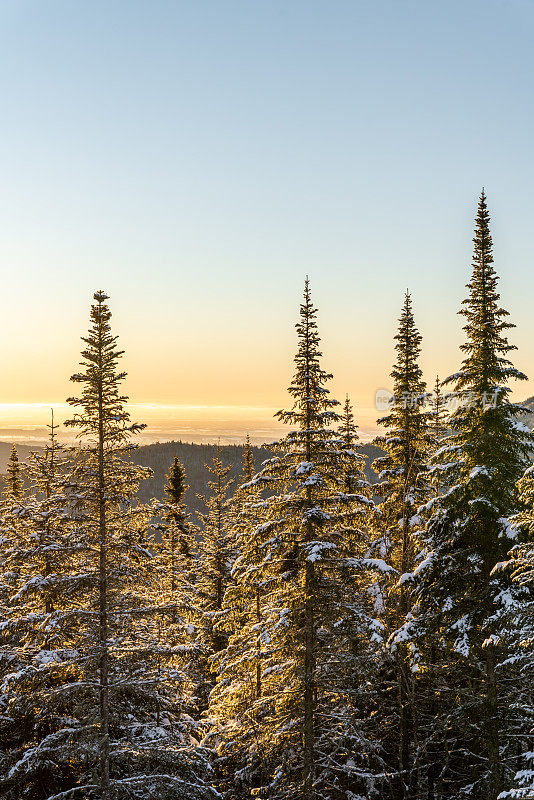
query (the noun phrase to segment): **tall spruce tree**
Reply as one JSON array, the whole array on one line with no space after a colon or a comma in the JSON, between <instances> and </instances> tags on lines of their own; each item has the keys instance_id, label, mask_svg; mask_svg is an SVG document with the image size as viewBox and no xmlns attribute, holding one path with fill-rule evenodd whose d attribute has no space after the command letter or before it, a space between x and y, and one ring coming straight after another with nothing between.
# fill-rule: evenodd
<instances>
[{"instance_id":1,"label":"tall spruce tree","mask_svg":"<svg viewBox=\"0 0 534 800\"><path fill-rule=\"evenodd\" d=\"M476 220L472 278L468 285L469 294L460 312L466 319L463 365L445 383L452 383L458 406L449 418L450 434L441 454L450 487L434 507L426 539L432 547L421 572L420 608L427 621L423 629L444 651L439 658L450 679L441 683L439 706L446 738L442 743L440 787L433 796L486 798L494 800L510 780L517 751L507 735L515 711L508 706L505 690L498 677L500 664L506 657L506 645L501 633L499 607L512 601L513 589L507 572L492 572L495 565L505 559L513 533L508 520L520 508L516 482L524 470L533 441L532 435L518 418L524 409L509 401L509 380L525 380L507 356L514 348L504 335L513 325L507 321L508 313L500 306L485 192L481 193Z\"/></svg>"},{"instance_id":2,"label":"tall spruce tree","mask_svg":"<svg viewBox=\"0 0 534 800\"><path fill-rule=\"evenodd\" d=\"M367 773L359 768L369 760L369 748L351 714L347 674L351 671L353 638L359 634L360 609L357 597L348 599L344 581L348 567L361 570L364 559L351 558L345 531L352 498L346 494L342 473L341 441L331 426L341 420L326 385L331 376L322 367L316 316L307 279L297 328L298 344L294 377L289 389L294 408L277 413L279 418L294 428L274 448L275 454L254 482L270 495L262 505L249 548L250 563L243 563L240 580L248 580L250 589L259 584L262 590L261 620L244 645L243 658L233 653L234 680L253 686L254 640L261 633L261 695L257 690L247 730L238 723L232 732L232 742L239 742L241 729L247 750L245 765L254 795L278 800L289 798L337 800L360 787L367 789ZM252 737L251 719L257 721Z\"/></svg>"},{"instance_id":3,"label":"tall spruce tree","mask_svg":"<svg viewBox=\"0 0 534 800\"><path fill-rule=\"evenodd\" d=\"M88 769L96 771L97 781L93 778L79 788L87 797L98 796L99 800L124 797L205 798L213 795L205 780L208 765L201 750L190 748L187 731L176 725L179 682L173 691L173 678L178 648L159 641L159 620L170 612L168 602L153 603L153 588L163 577L153 556L152 508L140 504L136 498L139 482L148 472L131 462L131 437L144 427L131 422L121 386L126 374L117 368L123 352L117 348L117 337L112 334L106 293L96 292L91 310L91 325L82 354L82 371L71 378L82 385L81 396L67 401L78 411L67 424L77 429L82 443L73 471L73 485L84 511L79 526L91 554L84 568L93 585L85 626L87 684L96 690L97 700L93 722L96 726L96 764L88 758ZM162 663L168 662L167 678L162 680Z\"/></svg>"},{"instance_id":4,"label":"tall spruce tree","mask_svg":"<svg viewBox=\"0 0 534 800\"><path fill-rule=\"evenodd\" d=\"M396 706L390 707L388 731L384 731L384 747L392 751L389 757L390 768L398 777L394 794L407 799L417 795L418 763L413 656L406 640L405 622L410 619L413 607L412 580L421 546L418 508L427 496L427 462L429 438L426 386L418 363L422 338L415 324L410 293L406 292L395 343L397 356L391 375L393 379L393 398L389 414L378 421L387 428L385 435L376 442L386 451L386 455L375 460L373 467L380 477L374 488L381 498L377 520L380 533L378 540L388 563L397 573L382 590L386 598L381 619L390 635L390 647L393 659L389 666L390 676L383 685L396 685ZM386 663L391 657L385 653ZM392 755L397 750L397 759Z\"/></svg>"}]
</instances>

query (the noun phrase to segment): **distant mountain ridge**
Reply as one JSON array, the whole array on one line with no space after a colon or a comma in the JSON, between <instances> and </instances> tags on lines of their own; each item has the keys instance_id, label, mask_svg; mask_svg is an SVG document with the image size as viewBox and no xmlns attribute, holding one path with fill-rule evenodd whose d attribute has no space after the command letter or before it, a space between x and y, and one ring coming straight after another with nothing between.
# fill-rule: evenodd
<instances>
[{"instance_id":1,"label":"distant mountain ridge","mask_svg":"<svg viewBox=\"0 0 534 800\"><path fill-rule=\"evenodd\" d=\"M5 474L8 460L10 455L13 444L8 442L0 441L0 473ZM43 448L37 445L31 445L15 443L19 460L23 461L28 458L31 452L35 452Z\"/></svg>"},{"instance_id":2,"label":"distant mountain ridge","mask_svg":"<svg viewBox=\"0 0 534 800\"><path fill-rule=\"evenodd\" d=\"M135 463L149 467L153 473L152 477L142 482L139 492L140 500L147 501L153 497L162 499L167 475L175 456L179 457L185 468L189 488L184 499L190 510L195 514L202 510L202 503L196 495L207 493L207 483L210 478L205 466L213 460L217 451L217 444L196 444L179 441L171 441L139 446L133 453L132 457ZM243 461L243 445L220 445L220 455L223 463L231 466L230 477L238 480L242 469ZM380 448L372 444L362 444L359 449L367 457L366 466L367 477L373 484L378 478L371 468L373 460L383 454ZM252 446L256 470L260 470L262 462L271 457L272 452L268 446ZM7 463L13 444L0 441L0 473L5 474ZM524 420L529 427L534 428L534 396L520 403L529 409L529 413L525 414ZM38 445L16 444L20 461L26 460L31 452L41 449Z\"/></svg>"},{"instance_id":3,"label":"distant mountain ridge","mask_svg":"<svg viewBox=\"0 0 534 800\"><path fill-rule=\"evenodd\" d=\"M190 510L194 513L202 510L202 503L196 495L206 493L207 483L210 477L204 465L211 463L217 452L217 444L192 444L179 441L174 441L138 447L133 454L133 459L136 463L152 468L153 477L142 482L139 493L141 500L146 501L153 497L162 498L167 474L175 456L179 457L184 466L189 487L184 499ZM230 477L238 479L242 470L244 445L220 445L220 455L223 463L231 466ZM366 472L372 483L377 479L370 467L373 459L383 454L379 448L371 444L364 444L358 449L367 456ZM256 470L260 469L263 462L274 455L267 446L252 447Z\"/></svg>"},{"instance_id":4,"label":"distant mountain ridge","mask_svg":"<svg viewBox=\"0 0 534 800\"><path fill-rule=\"evenodd\" d=\"M525 422L531 429L534 428L534 395L520 404L530 409L530 413L524 415L524 420Z\"/></svg>"}]
</instances>

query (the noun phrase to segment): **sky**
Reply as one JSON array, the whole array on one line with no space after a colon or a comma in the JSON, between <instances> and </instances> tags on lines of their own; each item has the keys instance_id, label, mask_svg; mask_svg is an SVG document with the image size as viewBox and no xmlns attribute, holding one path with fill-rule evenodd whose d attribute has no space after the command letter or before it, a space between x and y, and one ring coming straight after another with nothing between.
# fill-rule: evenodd
<instances>
[{"instance_id":1,"label":"sky","mask_svg":"<svg viewBox=\"0 0 534 800\"><path fill-rule=\"evenodd\" d=\"M503 305L511 312L516 365L534 378L532 199L534 122L534 0L402 1L235 0L81 2L0 0L0 94L2 101L0 164L0 254L2 281L0 437L27 436L46 425L49 404L60 406L73 391L68 378L76 370L93 292L102 288L109 294L114 328L125 351L126 391L154 437L241 436L245 428L267 438L275 429L271 412L286 405L296 343L294 330L305 274L309 274L321 332L325 367L335 375L330 389L338 399L351 394L364 432L373 430L375 391L390 386L394 334L405 290L409 288L423 341L422 366L429 383L458 369L462 330L458 311L469 278L473 221L481 187L487 191ZM516 389L519 399L534 394L533 381Z\"/></svg>"}]
</instances>

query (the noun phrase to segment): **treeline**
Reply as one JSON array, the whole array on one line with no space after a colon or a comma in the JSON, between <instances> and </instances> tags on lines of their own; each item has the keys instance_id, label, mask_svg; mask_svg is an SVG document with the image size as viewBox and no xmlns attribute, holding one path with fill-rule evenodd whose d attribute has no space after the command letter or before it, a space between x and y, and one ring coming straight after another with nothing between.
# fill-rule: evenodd
<instances>
[{"instance_id":1,"label":"treeline","mask_svg":"<svg viewBox=\"0 0 534 800\"><path fill-rule=\"evenodd\" d=\"M173 441L142 446L133 451L132 458L136 464L150 468L150 475L141 482L138 494L142 502L146 502L155 497L162 498L170 466L177 456L187 475L187 485L183 499L196 522L204 507L201 497L205 492L210 475L207 465L211 464L214 458L218 455L224 465L229 467L229 476L234 479L234 487L237 482L241 471L244 445L197 444ZM252 447L255 462L258 466L271 456L270 451L264 447Z\"/></svg>"},{"instance_id":2,"label":"treeline","mask_svg":"<svg viewBox=\"0 0 534 800\"><path fill-rule=\"evenodd\" d=\"M204 507L202 496L206 491L210 474L207 467L218 454L223 464L230 466L229 477L234 480L230 490L231 496L239 482L244 455L245 445L236 445L196 444L179 441L173 441L140 446L132 452L132 458L135 463L149 468L151 472L140 484L138 495L143 502L147 502L152 498L162 498L170 464L178 457L187 475L187 486L183 499L196 522ZM358 450L366 456L365 465L366 475L371 482L376 482L377 478L371 467L374 458L382 454L380 449L370 443L362 444L358 443ZM272 451L266 446L250 446L255 465L259 469L264 462L272 456Z\"/></svg>"},{"instance_id":3,"label":"treeline","mask_svg":"<svg viewBox=\"0 0 534 800\"><path fill-rule=\"evenodd\" d=\"M231 465L216 451L197 528L184 498L188 477L177 455L168 471L164 497L140 500L137 488L148 472L132 460L132 440L139 428L126 413L116 338L112 335L106 294L96 293L79 373L72 377L81 392L69 400L82 446L71 451L60 446L52 422L48 447L21 467L13 451L2 506L0 761L0 794L8 800L135 799L403 800L534 798L533 698L534 646L534 475L530 462L534 438L524 419L525 409L509 400L509 382L526 378L512 365L508 315L499 302L485 194L481 194L476 221L472 275L462 310L465 336L459 372L428 389L418 363L422 345L409 294L405 295L395 339L394 390L373 468L377 481L372 485L349 398L340 406L327 389L331 376L322 367L316 312L307 279L297 326L297 348L289 409L278 414L289 430L260 466L247 442L239 477L230 477Z\"/></svg>"}]
</instances>

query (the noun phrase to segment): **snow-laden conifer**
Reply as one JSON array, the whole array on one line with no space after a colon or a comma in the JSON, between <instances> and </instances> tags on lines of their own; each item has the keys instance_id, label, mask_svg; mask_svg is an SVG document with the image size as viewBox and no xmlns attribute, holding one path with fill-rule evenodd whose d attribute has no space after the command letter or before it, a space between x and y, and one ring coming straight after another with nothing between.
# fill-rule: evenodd
<instances>
[{"instance_id":1,"label":"snow-laden conifer","mask_svg":"<svg viewBox=\"0 0 534 800\"><path fill-rule=\"evenodd\" d=\"M368 771L363 770L370 752L351 713L347 674L360 612L359 597L348 598L344 581L348 569L361 570L364 559L351 557L346 528L352 513L350 506L362 493L348 494L344 483L342 444L332 425L340 421L336 400L331 398L326 385L331 376L322 368L315 309L307 280L297 328L298 344L293 381L289 388L294 407L277 415L293 429L274 448L275 455L266 464L254 483L269 495L265 503L258 503L259 518L255 525L248 554L250 561L242 564L243 574L251 587L259 584L262 600L260 615L253 637L248 637L242 656L241 681L249 683L249 697L254 697L254 643L258 636L261 643L261 680L251 707L251 717L255 722L254 736L246 736L245 778L252 781L255 795L280 800L284 798L341 798L367 785ZM239 652L233 654L234 681L239 679ZM238 743L239 724L231 734Z\"/></svg>"},{"instance_id":2,"label":"snow-laden conifer","mask_svg":"<svg viewBox=\"0 0 534 800\"><path fill-rule=\"evenodd\" d=\"M385 450L386 455L375 460L373 467L378 474L378 483L373 487L381 499L376 520L377 535L376 546L393 571L377 590L377 597L383 597L383 608L379 619L385 627L384 638L389 639L388 648L384 653L384 687L387 691L383 699L384 727L382 733L383 745L391 771L396 774L395 791L399 797L416 796L418 773L417 718L414 699L416 688L417 653L413 649L409 629L412 620L414 600L412 586L422 547L418 509L428 493L427 460L430 441L426 386L419 364L422 337L415 324L411 296L406 292L395 340L396 360L391 373L393 381L393 396L388 414L378 422L386 427L386 434L375 441Z\"/></svg>"},{"instance_id":3,"label":"snow-laden conifer","mask_svg":"<svg viewBox=\"0 0 534 800\"><path fill-rule=\"evenodd\" d=\"M507 646L502 627L502 609L515 603L519 589L514 590L506 570L493 571L496 564L504 561L515 534L509 519L520 508L516 483L525 468L534 439L520 418L524 409L510 401L508 381L525 379L508 358L514 347L505 336L512 326L499 302L498 278L493 266L492 243L485 192L481 193L476 220L472 277L468 285L469 294L460 312L466 319L461 370L448 378L457 406L449 418L450 435L438 454L449 485L439 503L435 503L427 534L430 550L420 576L420 608L425 621L424 631L444 650L438 657L449 678L440 682L439 709L447 741L442 742L441 784L449 785L449 791L462 796L493 800L509 782L518 751L509 736L516 709L511 708L498 665L507 658Z\"/></svg>"},{"instance_id":4,"label":"snow-laden conifer","mask_svg":"<svg viewBox=\"0 0 534 800\"><path fill-rule=\"evenodd\" d=\"M261 537L257 530L266 504L258 485L254 480L254 454L247 434L243 455L243 464L240 480L232 498L231 509L232 524L231 535L235 557L230 580L225 592L223 624L228 636L227 646L212 657L212 664L217 673L217 682L211 694L209 712L213 727L210 739L218 752L222 784L232 797L235 791L248 796L250 789L264 784L266 776L262 749L260 743L263 720L260 712L261 704L264 638L263 633L264 607L267 600L262 579Z\"/></svg>"},{"instance_id":5,"label":"snow-laden conifer","mask_svg":"<svg viewBox=\"0 0 534 800\"><path fill-rule=\"evenodd\" d=\"M153 602L167 609L167 613L159 615L157 621L157 637L163 656L156 656L158 677L157 684L158 697L171 699L174 711L175 725L182 726L185 735L200 736L193 718L198 718L199 700L195 694L196 681L202 656L202 648L197 642L199 615L198 599L195 585L197 561L195 529L183 497L188 489L185 470L180 460L176 455L169 471L164 489L166 498L163 502L154 504L159 520L156 526L156 539L152 546L152 559L156 577L149 587ZM171 649L172 657L166 651L166 647Z\"/></svg>"},{"instance_id":6,"label":"snow-laden conifer","mask_svg":"<svg viewBox=\"0 0 534 800\"><path fill-rule=\"evenodd\" d=\"M29 490L24 499L4 505L2 519L4 537L3 574L11 576L11 591L0 633L3 667L1 733L3 758L0 786L2 796L10 800L18 798L46 798L76 786L86 769L88 750L92 750L94 735L92 692L86 681L84 643L80 628L86 622L84 615L90 584L85 568L88 547L77 535L78 512L69 477L69 461L56 436L56 426L52 418L49 441L44 450L31 454L23 474Z\"/></svg>"},{"instance_id":7,"label":"snow-laden conifer","mask_svg":"<svg viewBox=\"0 0 534 800\"><path fill-rule=\"evenodd\" d=\"M161 690L172 685L172 674L162 679L165 660L171 673L174 669L175 647L159 638L160 620L173 612L168 603L154 602L153 585L162 579L157 560L153 558L152 508L139 503L136 496L140 481L147 473L131 461L131 439L143 426L131 422L121 387L126 374L118 370L122 353L110 328L111 315L104 292L96 292L91 310L91 324L82 353L81 371L71 379L82 386L80 396L68 400L76 412L67 424L77 429L81 444L72 473L73 488L84 514L78 524L80 538L87 544L89 556L85 567L93 588L81 627L86 643L85 679L94 703L90 719L95 728L95 753L88 753L85 774L80 775L80 791L84 797L113 798L206 798L213 794L204 781L206 766L202 751L191 747L180 726L176 725L177 693Z\"/></svg>"},{"instance_id":8,"label":"snow-laden conifer","mask_svg":"<svg viewBox=\"0 0 534 800\"><path fill-rule=\"evenodd\" d=\"M18 456L16 445L13 443L10 453L6 469L5 487L4 494L8 497L14 498L16 500L20 498L22 493L22 489L21 468Z\"/></svg>"},{"instance_id":9,"label":"snow-laden conifer","mask_svg":"<svg viewBox=\"0 0 534 800\"><path fill-rule=\"evenodd\" d=\"M210 665L209 661L212 655L221 651L227 645L228 631L224 623L225 613L223 609L224 596L230 580L230 575L235 555L232 533L232 521L230 489L234 482L229 477L231 466L223 463L220 448L218 447L212 463L205 465L211 477L206 495L199 495L205 510L200 514L201 528L196 589L200 614L200 623L199 640L204 648L205 656L202 677L197 689L201 708L206 709L208 704L208 696L215 682L215 668Z\"/></svg>"}]
</instances>

